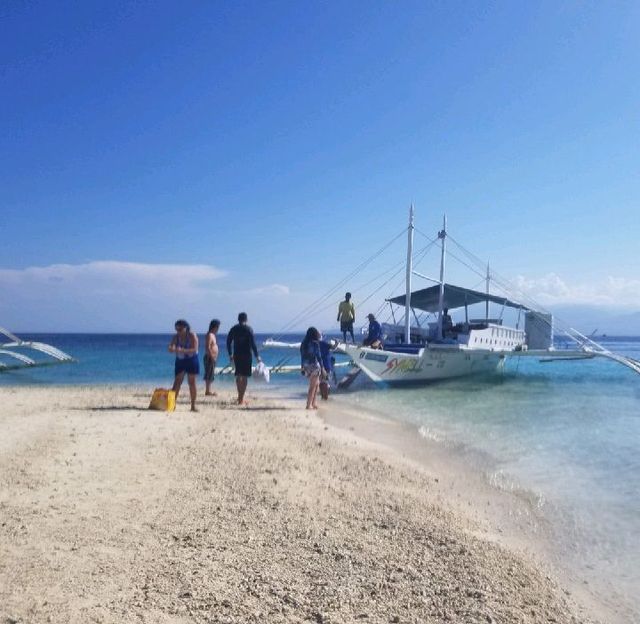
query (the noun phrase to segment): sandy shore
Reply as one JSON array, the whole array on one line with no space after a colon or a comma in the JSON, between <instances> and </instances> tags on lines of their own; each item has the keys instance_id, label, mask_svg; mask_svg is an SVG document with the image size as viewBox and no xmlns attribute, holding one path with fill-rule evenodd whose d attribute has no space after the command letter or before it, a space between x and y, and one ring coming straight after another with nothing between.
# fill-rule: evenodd
<instances>
[{"instance_id":1,"label":"sandy shore","mask_svg":"<svg viewBox=\"0 0 640 624\"><path fill-rule=\"evenodd\" d=\"M383 444L380 427L361 431L338 401L324 404L319 413L309 413L290 400L254 395L249 409L236 409L228 394L200 403L200 414L191 414L183 402L173 414L147 411L149 388L5 388L0 390L0 622L490 622L582 622L593 621L556 580L507 538L499 540L486 512L479 513L482 491L461 499L442 463L420 461L420 449L401 453Z\"/></svg>"}]
</instances>

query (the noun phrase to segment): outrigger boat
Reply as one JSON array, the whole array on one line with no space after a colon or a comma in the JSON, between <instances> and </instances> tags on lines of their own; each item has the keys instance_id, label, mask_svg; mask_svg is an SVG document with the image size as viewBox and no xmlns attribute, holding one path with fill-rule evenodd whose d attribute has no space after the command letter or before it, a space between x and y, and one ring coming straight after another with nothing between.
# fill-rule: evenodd
<instances>
[{"instance_id":1,"label":"outrigger boat","mask_svg":"<svg viewBox=\"0 0 640 624\"><path fill-rule=\"evenodd\" d=\"M414 212L411 206L407 236L407 255L404 294L387 299L395 322L394 305L404 307L404 324L382 323L383 348L374 348L339 342L334 350L351 358L353 367L339 385L347 388L361 371L374 383L392 384L425 383L477 374L500 371L508 358L533 357L545 362L600 358L613 360L640 374L640 361L612 352L574 329L568 328L561 332L575 345L570 349L555 349L554 344L554 316L522 295L527 304L514 298L490 293L491 273L487 267L485 292L449 284L445 280L447 233L446 216L436 241L440 246L440 275L437 281L419 273L413 269ZM436 282L434 286L412 292L412 281L414 276ZM484 304L483 318L469 318L469 306ZM515 324L508 325L503 319L504 310L512 310L517 316ZM464 310L464 319L454 324L447 312ZM416 311L433 315L434 321L421 325ZM490 318L490 304L501 308L498 318ZM285 346L285 344L267 340L266 345ZM417 324L412 326L412 315Z\"/></svg>"},{"instance_id":2,"label":"outrigger boat","mask_svg":"<svg viewBox=\"0 0 640 624\"><path fill-rule=\"evenodd\" d=\"M565 330L564 334L575 343L575 349L554 349L554 324L552 314L508 298L489 293L491 272L487 271L486 293L445 283L445 265L447 234L446 216L438 236L441 245L440 264L440 278L435 286L412 292L412 279L414 275L429 279L413 270L414 213L412 206L409 217L405 294L387 300L388 303L405 307L404 325L383 324L384 348L376 349L349 344L340 343L336 350L350 356L355 367L376 383L403 384L447 379L500 370L508 357L535 357L545 361L587 359L602 357L618 362L640 374L640 361L610 351L572 328ZM519 312L515 326L504 325L502 318L489 318L489 303ZM410 327L411 313L417 319L415 309L436 315L438 320L423 327ZM483 319L469 319L469 305L484 304L486 313ZM465 309L465 320L452 325L447 311ZM524 315L524 328L520 326Z\"/></svg>"},{"instance_id":3,"label":"outrigger boat","mask_svg":"<svg viewBox=\"0 0 640 624\"><path fill-rule=\"evenodd\" d=\"M68 354L52 346L45 343L33 341L24 341L8 330L4 328L0 327L0 334L9 339L9 342L0 343L0 372L4 372L24 368L48 366L56 364L74 362L75 360ZM23 351L29 352L34 351L44 354L48 358L44 359L40 358L36 359L31 355L26 355Z\"/></svg>"}]
</instances>

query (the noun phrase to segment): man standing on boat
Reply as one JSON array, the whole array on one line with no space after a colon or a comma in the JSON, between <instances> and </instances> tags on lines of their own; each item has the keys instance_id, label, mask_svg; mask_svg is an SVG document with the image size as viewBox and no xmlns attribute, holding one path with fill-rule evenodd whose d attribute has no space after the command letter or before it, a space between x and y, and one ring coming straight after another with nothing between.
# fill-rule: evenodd
<instances>
[{"instance_id":1,"label":"man standing on boat","mask_svg":"<svg viewBox=\"0 0 640 624\"><path fill-rule=\"evenodd\" d=\"M351 293L347 292L345 295L345 300L340 303L339 306L337 319L340 323L340 329L343 334L343 339L346 345L347 341L347 333L350 333L352 341L355 345L355 340L353 328L355 320L355 307L351 299Z\"/></svg>"},{"instance_id":2,"label":"man standing on boat","mask_svg":"<svg viewBox=\"0 0 640 624\"><path fill-rule=\"evenodd\" d=\"M230 361L233 361L235 369L236 384L238 393L238 405L243 405L246 403L244 399L248 381L248 377L252 376L252 352L259 363L261 360L256 345L252 328L247 324L248 318L246 313L242 312L238 316L238 324L232 327L228 334L226 343Z\"/></svg>"}]
</instances>

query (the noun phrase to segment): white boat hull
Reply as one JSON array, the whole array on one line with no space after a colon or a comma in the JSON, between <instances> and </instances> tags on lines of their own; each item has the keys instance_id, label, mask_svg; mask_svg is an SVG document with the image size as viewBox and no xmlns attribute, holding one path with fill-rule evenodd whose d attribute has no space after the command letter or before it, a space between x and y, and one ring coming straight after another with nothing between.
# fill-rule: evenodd
<instances>
[{"instance_id":1,"label":"white boat hull","mask_svg":"<svg viewBox=\"0 0 640 624\"><path fill-rule=\"evenodd\" d=\"M504 363L505 355L487 350L462 349L457 346L432 348L424 348L418 354L402 353L358 347L350 345L341 345L341 351L352 357L354 364L359 368L373 381L377 383L402 384L421 383L478 374L485 374L500 371Z\"/></svg>"}]
</instances>

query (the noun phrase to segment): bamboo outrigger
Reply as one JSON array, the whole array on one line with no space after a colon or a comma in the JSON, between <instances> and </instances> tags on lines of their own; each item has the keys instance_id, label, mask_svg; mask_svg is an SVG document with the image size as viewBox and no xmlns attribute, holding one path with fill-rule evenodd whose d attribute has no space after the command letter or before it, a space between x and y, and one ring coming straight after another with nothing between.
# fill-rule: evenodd
<instances>
[{"instance_id":1,"label":"bamboo outrigger","mask_svg":"<svg viewBox=\"0 0 640 624\"><path fill-rule=\"evenodd\" d=\"M0 327L0 334L9 339L9 342L0 343L0 372L4 372L24 368L48 366L56 364L74 362L73 357L59 349L45 343L33 341L27 341L23 340L5 328ZM20 350L30 350L39 352L49 357L46 359L35 359L24 353Z\"/></svg>"}]
</instances>

